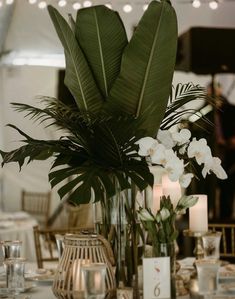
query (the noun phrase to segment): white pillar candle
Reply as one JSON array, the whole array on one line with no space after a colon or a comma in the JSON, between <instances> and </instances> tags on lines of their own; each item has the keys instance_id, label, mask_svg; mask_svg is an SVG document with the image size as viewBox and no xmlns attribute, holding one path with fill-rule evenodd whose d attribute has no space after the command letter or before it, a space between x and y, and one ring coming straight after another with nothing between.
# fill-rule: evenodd
<instances>
[{"instance_id":1,"label":"white pillar candle","mask_svg":"<svg viewBox=\"0 0 235 299\"><path fill-rule=\"evenodd\" d=\"M207 199L207 195L200 194L196 194L195 197L198 197L198 201L193 207L189 208L189 227L190 231L195 232L204 232L208 231L208 216Z\"/></svg>"},{"instance_id":2,"label":"white pillar candle","mask_svg":"<svg viewBox=\"0 0 235 299\"><path fill-rule=\"evenodd\" d=\"M161 198L163 194L162 185L154 185L153 188L153 196L152 209L152 213L155 215L160 208L160 198Z\"/></svg>"},{"instance_id":3,"label":"white pillar candle","mask_svg":"<svg viewBox=\"0 0 235 299\"><path fill-rule=\"evenodd\" d=\"M169 179L168 175L163 175L162 180L162 187L163 195L168 196L170 196L171 201L174 207L175 208L178 202L182 195L181 187L179 183L179 181L174 182Z\"/></svg>"}]
</instances>

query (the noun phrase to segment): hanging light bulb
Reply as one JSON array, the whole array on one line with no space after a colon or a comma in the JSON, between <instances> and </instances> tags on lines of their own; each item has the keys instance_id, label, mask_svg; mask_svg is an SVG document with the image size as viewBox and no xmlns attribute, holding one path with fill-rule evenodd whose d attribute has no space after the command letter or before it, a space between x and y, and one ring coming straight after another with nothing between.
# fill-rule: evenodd
<instances>
[{"instance_id":1,"label":"hanging light bulb","mask_svg":"<svg viewBox=\"0 0 235 299\"><path fill-rule=\"evenodd\" d=\"M148 4L144 4L143 6L143 10L146 11L148 7Z\"/></svg>"},{"instance_id":2,"label":"hanging light bulb","mask_svg":"<svg viewBox=\"0 0 235 299\"><path fill-rule=\"evenodd\" d=\"M74 2L76 3L72 3L74 4L72 5L74 10L79 10L81 8L81 4L78 2Z\"/></svg>"},{"instance_id":3,"label":"hanging light bulb","mask_svg":"<svg viewBox=\"0 0 235 299\"><path fill-rule=\"evenodd\" d=\"M92 2L88 0L87 0L83 2L83 7L91 7L92 6Z\"/></svg>"},{"instance_id":4,"label":"hanging light bulb","mask_svg":"<svg viewBox=\"0 0 235 299\"><path fill-rule=\"evenodd\" d=\"M112 9L112 5L110 3L106 3L105 6L110 9Z\"/></svg>"},{"instance_id":5,"label":"hanging light bulb","mask_svg":"<svg viewBox=\"0 0 235 299\"><path fill-rule=\"evenodd\" d=\"M35 4L37 1L38 0L28 0L29 4Z\"/></svg>"},{"instance_id":6,"label":"hanging light bulb","mask_svg":"<svg viewBox=\"0 0 235 299\"><path fill-rule=\"evenodd\" d=\"M41 9L43 9L47 7L47 5L46 1L41 1L38 3L38 7Z\"/></svg>"},{"instance_id":7,"label":"hanging light bulb","mask_svg":"<svg viewBox=\"0 0 235 299\"><path fill-rule=\"evenodd\" d=\"M67 5L67 1L65 0L59 0L58 2L58 6L63 7Z\"/></svg>"},{"instance_id":8,"label":"hanging light bulb","mask_svg":"<svg viewBox=\"0 0 235 299\"><path fill-rule=\"evenodd\" d=\"M214 0L213 0L209 2L209 7L214 10L218 8L218 2Z\"/></svg>"},{"instance_id":9,"label":"hanging light bulb","mask_svg":"<svg viewBox=\"0 0 235 299\"><path fill-rule=\"evenodd\" d=\"M6 4L9 5L13 4L14 0L6 0Z\"/></svg>"},{"instance_id":10,"label":"hanging light bulb","mask_svg":"<svg viewBox=\"0 0 235 299\"><path fill-rule=\"evenodd\" d=\"M200 0L193 0L192 5L194 8L198 8L202 5L201 4Z\"/></svg>"},{"instance_id":11,"label":"hanging light bulb","mask_svg":"<svg viewBox=\"0 0 235 299\"><path fill-rule=\"evenodd\" d=\"M123 11L126 13L130 13L132 10L133 9L131 5L129 4L125 4L123 7Z\"/></svg>"}]
</instances>

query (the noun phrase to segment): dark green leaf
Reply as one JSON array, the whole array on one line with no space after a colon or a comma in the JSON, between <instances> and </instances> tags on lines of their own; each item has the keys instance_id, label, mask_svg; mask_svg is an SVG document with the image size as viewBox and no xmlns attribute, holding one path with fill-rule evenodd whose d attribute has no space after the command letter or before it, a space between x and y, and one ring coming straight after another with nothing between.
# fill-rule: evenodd
<instances>
[{"instance_id":1,"label":"dark green leaf","mask_svg":"<svg viewBox=\"0 0 235 299\"><path fill-rule=\"evenodd\" d=\"M94 74L97 83L104 97L107 97L110 89L118 74L119 74L123 49L127 44L127 39L125 30L122 21L117 13L104 6L94 6L92 7L78 10L76 22L76 37L81 47Z\"/></svg>"},{"instance_id":2,"label":"dark green leaf","mask_svg":"<svg viewBox=\"0 0 235 299\"><path fill-rule=\"evenodd\" d=\"M84 55L77 42L74 34L68 24L65 20L59 13L56 9L49 5L48 10L58 35L64 48L66 60L66 71L65 82L67 86L73 95L79 108L83 110L88 110L95 113L98 113L102 105L103 101L102 97L97 86Z\"/></svg>"}]
</instances>

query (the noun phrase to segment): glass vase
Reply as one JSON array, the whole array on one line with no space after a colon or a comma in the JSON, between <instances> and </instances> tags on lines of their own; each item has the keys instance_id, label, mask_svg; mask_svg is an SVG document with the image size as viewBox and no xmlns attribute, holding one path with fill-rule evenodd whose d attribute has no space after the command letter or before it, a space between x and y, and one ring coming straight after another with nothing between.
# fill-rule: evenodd
<instances>
[{"instance_id":1,"label":"glass vase","mask_svg":"<svg viewBox=\"0 0 235 299\"><path fill-rule=\"evenodd\" d=\"M115 273L117 286L133 287L134 298L139 298L138 283L138 265L140 261L139 257L141 254L141 246L139 230L141 225L137 219L136 204L136 189L134 185L131 189L122 191L117 181L115 183L116 191L114 196L108 199L106 198L101 201L102 225L95 226L99 228L99 233L103 235L111 244L114 254L116 262L116 269ZM95 211L97 215L99 212Z\"/></svg>"}]
</instances>

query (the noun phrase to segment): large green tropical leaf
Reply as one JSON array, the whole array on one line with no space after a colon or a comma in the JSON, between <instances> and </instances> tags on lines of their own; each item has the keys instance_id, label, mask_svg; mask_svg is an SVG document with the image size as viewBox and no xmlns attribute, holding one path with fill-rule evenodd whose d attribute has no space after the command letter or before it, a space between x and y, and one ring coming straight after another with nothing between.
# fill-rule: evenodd
<instances>
[{"instance_id":1,"label":"large green tropical leaf","mask_svg":"<svg viewBox=\"0 0 235 299\"><path fill-rule=\"evenodd\" d=\"M137 27L130 42L124 51L122 61L120 73L118 77L110 91L110 96L106 108L113 110L119 109L133 115L138 116L142 114L148 107L152 107L145 125L149 135L155 135L164 116L170 94L175 62L177 43L177 22L175 12L169 2L163 0L162 2L152 1L144 14Z\"/></svg>"},{"instance_id":2,"label":"large green tropical leaf","mask_svg":"<svg viewBox=\"0 0 235 299\"><path fill-rule=\"evenodd\" d=\"M53 23L59 37L64 48L66 61L66 70L65 83L73 95L79 108L83 110L88 110L94 113L98 113L102 105L103 101L102 95L97 86L92 73L84 56L83 52L79 46L73 32L66 21L53 6L48 6L48 10Z\"/></svg>"},{"instance_id":3,"label":"large green tropical leaf","mask_svg":"<svg viewBox=\"0 0 235 299\"><path fill-rule=\"evenodd\" d=\"M97 83L105 98L107 97L110 89L120 70L121 61L123 50L128 43L126 33L122 21L119 16L118 13L105 7L106 6L96 6L79 10L77 14L76 25L76 38L85 55L94 74Z\"/></svg>"},{"instance_id":4,"label":"large green tropical leaf","mask_svg":"<svg viewBox=\"0 0 235 299\"><path fill-rule=\"evenodd\" d=\"M58 191L61 198L69 196L71 201L78 203L86 203L93 199L93 194L95 194L95 199L100 200L105 196L108 198L115 194L115 181L117 181L122 190L130 188L130 180L134 181L139 189L142 190L148 186L153 184L153 177L149 170L147 163L144 159L138 159L138 146L134 143L143 136L142 129L138 130L142 123L141 117L137 119L128 115L122 115L118 117L88 114L84 112L77 112L73 120L68 128L68 132L58 140L40 140L34 139L13 125L9 125L25 138L21 141L25 144L19 148L7 153L0 150L3 160L3 164L13 162L18 162L20 169L24 163L28 163L34 160L43 160L53 157L54 161L49 177L52 187L60 183L61 185ZM40 109L27 105L19 104L15 104L16 109L22 112L26 112L26 116L42 123L50 120L60 127L64 124L67 129L67 117L68 117L66 105L62 103L58 106L54 105L54 101L52 97L50 103L49 99L45 102L48 106L44 109Z\"/></svg>"}]
</instances>

